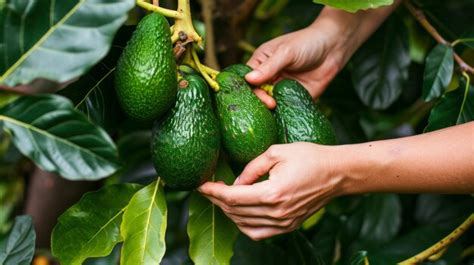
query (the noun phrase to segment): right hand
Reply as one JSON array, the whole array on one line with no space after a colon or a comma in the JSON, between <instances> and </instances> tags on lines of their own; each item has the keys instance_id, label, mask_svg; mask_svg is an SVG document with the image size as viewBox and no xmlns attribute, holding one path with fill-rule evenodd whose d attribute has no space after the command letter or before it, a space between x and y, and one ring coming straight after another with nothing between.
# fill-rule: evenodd
<instances>
[{"instance_id":1,"label":"right hand","mask_svg":"<svg viewBox=\"0 0 474 265\"><path fill-rule=\"evenodd\" d=\"M250 84L257 85L261 85L265 83L272 83L284 78L289 78L299 81L309 92L313 98L320 96L326 87L339 71L345 63L343 53L338 47L336 30L328 27L320 27L316 23L306 28L278 37L263 44L257 49L247 63L255 70L246 75L246 79ZM271 109L276 106L276 102L261 89L256 89L255 94Z\"/></svg>"}]
</instances>

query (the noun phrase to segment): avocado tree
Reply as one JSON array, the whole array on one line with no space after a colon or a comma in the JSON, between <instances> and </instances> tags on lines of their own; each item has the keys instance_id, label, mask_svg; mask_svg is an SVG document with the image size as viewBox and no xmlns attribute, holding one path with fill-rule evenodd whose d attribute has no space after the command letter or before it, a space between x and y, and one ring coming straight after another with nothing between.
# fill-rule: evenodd
<instances>
[{"instance_id":1,"label":"avocado tree","mask_svg":"<svg viewBox=\"0 0 474 265\"><path fill-rule=\"evenodd\" d=\"M473 196L425 194L372 194L338 198L310 217L294 232L256 243L244 236L220 209L194 190L204 180L232 183L242 168L226 143L227 127L217 120L215 103L232 113L234 95L226 98L223 93L232 94L228 84L248 85L238 77L239 70L218 71L229 65L245 62L256 46L272 38L309 25L325 4L351 12L392 4L393 0L340 1L332 0L285 0L239 1L223 0L179 1L111 0L40 1L0 0L0 175L0 264L30 264L34 257L56 259L62 264L371 264L472 264L474 257L474 232L467 229L474 223L474 201ZM468 0L450 1L405 0L401 6L357 52L318 101L318 119L324 119L324 126L333 126L339 144L353 143L418 134L474 120L474 31L470 16L474 3ZM38 168L71 181L96 181L101 188L85 194L60 215L51 234L51 246L46 251L35 248L36 235L32 219L21 214L22 198L31 192L24 187L35 177L23 178ZM192 135L195 142L182 149L170 149L170 142L177 141L180 132L190 128L180 125L188 121L200 134ZM263 114L257 119L264 131L271 131L282 123L279 119L274 125L269 111L248 103L246 109ZM290 93L266 83L264 90L282 98ZM332 145L335 136L329 133L312 141ZM260 152L276 141L276 135L268 142L251 144ZM256 154L244 154L239 162L247 162ZM245 102L257 99L251 92ZM310 101L307 111L316 111ZM227 151L221 150L221 135ZM179 115L189 118L174 122Z\"/></svg>"}]
</instances>

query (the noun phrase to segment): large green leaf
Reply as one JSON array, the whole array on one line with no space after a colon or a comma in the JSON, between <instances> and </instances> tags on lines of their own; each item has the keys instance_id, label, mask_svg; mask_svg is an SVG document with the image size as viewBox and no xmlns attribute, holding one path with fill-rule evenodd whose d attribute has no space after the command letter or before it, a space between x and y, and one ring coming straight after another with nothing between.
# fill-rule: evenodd
<instances>
[{"instance_id":1,"label":"large green leaf","mask_svg":"<svg viewBox=\"0 0 474 265\"><path fill-rule=\"evenodd\" d=\"M63 83L78 77L104 57L109 49L116 31L123 24L127 17L127 13L134 5L134 0L84 0L62 1L48 0L44 1L24 0L8 0L0 16L3 20L1 24L0 51L0 57L5 59L0 60L0 83L6 86L29 85L34 90L55 86L59 83Z\"/></svg>"},{"instance_id":2,"label":"large green leaf","mask_svg":"<svg viewBox=\"0 0 474 265\"><path fill-rule=\"evenodd\" d=\"M469 122L474 120L474 86L468 84L464 81L461 81L459 87L452 91L445 93L431 111L429 118L427 127L425 128L425 132L433 131L458 124Z\"/></svg>"},{"instance_id":3,"label":"large green leaf","mask_svg":"<svg viewBox=\"0 0 474 265\"><path fill-rule=\"evenodd\" d=\"M450 83L453 72L454 66L453 49L447 45L439 44L429 53L426 59L424 74L423 91L423 98L427 101L437 98L442 95L445 89Z\"/></svg>"},{"instance_id":4,"label":"large green leaf","mask_svg":"<svg viewBox=\"0 0 474 265\"><path fill-rule=\"evenodd\" d=\"M115 145L106 132L99 127L89 122L85 116L74 109L71 103L66 98L56 95L42 95L38 96L25 96L0 109L0 117L1 125L12 133L15 146L26 156L33 160L38 166L45 170L58 173L65 178L73 180L87 179L92 180L108 176L118 170L118 155Z\"/></svg>"},{"instance_id":5,"label":"large green leaf","mask_svg":"<svg viewBox=\"0 0 474 265\"><path fill-rule=\"evenodd\" d=\"M362 265L369 264L368 259L368 252L364 250L361 250L354 254L351 258L350 265Z\"/></svg>"},{"instance_id":6,"label":"large green leaf","mask_svg":"<svg viewBox=\"0 0 474 265\"><path fill-rule=\"evenodd\" d=\"M391 5L393 2L393 0L312 0L316 3L318 3L330 6L336 8L351 12L355 12L361 9L377 8L378 7L387 5Z\"/></svg>"},{"instance_id":7,"label":"large green leaf","mask_svg":"<svg viewBox=\"0 0 474 265\"><path fill-rule=\"evenodd\" d=\"M360 238L367 241L380 243L388 241L394 237L398 232L401 226L402 208L397 194L375 194L365 197L363 203L363 207L364 217L360 233Z\"/></svg>"},{"instance_id":8,"label":"large green leaf","mask_svg":"<svg viewBox=\"0 0 474 265\"><path fill-rule=\"evenodd\" d=\"M98 191L86 193L79 202L70 208L59 217L58 222L52 233L52 254L59 259L62 264L75 265L82 264L87 258L94 257L103 257L109 255L116 244L122 241L120 233L120 225L122 221L122 215L134 193L140 189L141 185L131 184L115 184L117 185L106 186Z\"/></svg>"},{"instance_id":9,"label":"large green leaf","mask_svg":"<svg viewBox=\"0 0 474 265\"><path fill-rule=\"evenodd\" d=\"M208 265L229 264L233 254L233 247L239 233L237 228L233 222L223 213L219 207L213 204L208 200L197 192L194 192L191 196L189 204L189 218L187 230L190 241L189 254L191 258L196 265ZM220 159L216 171L211 181L223 181L228 184L235 178L232 171L224 159Z\"/></svg>"},{"instance_id":10,"label":"large green leaf","mask_svg":"<svg viewBox=\"0 0 474 265\"><path fill-rule=\"evenodd\" d=\"M138 264L159 264L164 256L166 248L165 241L165 236L167 224L167 207L162 184L160 178L149 185L145 187L136 193L131 200L124 214L123 221L121 227L121 231L124 241L121 253L121 264L125 265L129 264L133 265Z\"/></svg>"},{"instance_id":11,"label":"large green leaf","mask_svg":"<svg viewBox=\"0 0 474 265\"><path fill-rule=\"evenodd\" d=\"M407 41L407 34L405 26L402 21L393 15L387 22L385 26L377 31L375 35L368 41L356 52L351 61L351 68L352 80L357 93L363 103L375 109L385 109L391 105L400 95L404 84L408 78L408 70L410 63L410 59Z\"/></svg>"},{"instance_id":12,"label":"large green leaf","mask_svg":"<svg viewBox=\"0 0 474 265\"><path fill-rule=\"evenodd\" d=\"M6 239L0 243L0 264L5 265L30 265L35 251L35 244L36 236L33 225L31 217L27 216L19 216L15 218L15 222L13 227Z\"/></svg>"},{"instance_id":13,"label":"large green leaf","mask_svg":"<svg viewBox=\"0 0 474 265\"><path fill-rule=\"evenodd\" d=\"M467 195L452 195L430 194L422 194L417 197L414 212L414 217L417 223L421 225L436 225L442 228L451 229L464 221L470 214L474 212L474 197Z\"/></svg>"},{"instance_id":14,"label":"large green leaf","mask_svg":"<svg viewBox=\"0 0 474 265\"><path fill-rule=\"evenodd\" d=\"M400 201L397 195L393 194L372 194L364 197L354 212L345 223L344 231L345 241L352 241L357 239L369 245L377 245L388 241L394 238L400 229L401 225L402 210Z\"/></svg>"},{"instance_id":15,"label":"large green leaf","mask_svg":"<svg viewBox=\"0 0 474 265\"><path fill-rule=\"evenodd\" d=\"M288 257L283 249L270 242L266 241L259 241L257 242L250 239L243 234L239 234L234 247L234 255L232 256L231 263L233 265L259 265L263 264L282 265L288 265Z\"/></svg>"},{"instance_id":16,"label":"large green leaf","mask_svg":"<svg viewBox=\"0 0 474 265\"><path fill-rule=\"evenodd\" d=\"M325 264L321 257L316 254L316 250L310 241L306 238L307 237L298 230L293 232L289 236L287 251L287 255L289 258L289 264L310 265L316 265Z\"/></svg>"}]
</instances>

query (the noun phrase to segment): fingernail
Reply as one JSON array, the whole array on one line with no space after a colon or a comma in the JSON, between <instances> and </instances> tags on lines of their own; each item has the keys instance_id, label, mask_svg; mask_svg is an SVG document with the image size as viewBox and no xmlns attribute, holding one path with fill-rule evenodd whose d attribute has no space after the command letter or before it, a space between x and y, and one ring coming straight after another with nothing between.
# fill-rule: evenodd
<instances>
[{"instance_id":1,"label":"fingernail","mask_svg":"<svg viewBox=\"0 0 474 265\"><path fill-rule=\"evenodd\" d=\"M236 179L235 178L234 185L238 185L240 181L240 176L239 175Z\"/></svg>"},{"instance_id":2,"label":"fingernail","mask_svg":"<svg viewBox=\"0 0 474 265\"><path fill-rule=\"evenodd\" d=\"M257 70L253 70L253 71L249 73L245 76L247 80L248 79L256 79L260 77L261 73Z\"/></svg>"}]
</instances>

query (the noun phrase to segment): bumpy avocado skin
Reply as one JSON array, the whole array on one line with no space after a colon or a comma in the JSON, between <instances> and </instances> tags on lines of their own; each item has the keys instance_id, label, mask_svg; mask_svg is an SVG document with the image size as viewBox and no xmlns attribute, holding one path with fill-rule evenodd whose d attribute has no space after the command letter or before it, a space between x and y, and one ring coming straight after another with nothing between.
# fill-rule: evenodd
<instances>
[{"instance_id":1,"label":"bumpy avocado skin","mask_svg":"<svg viewBox=\"0 0 474 265\"><path fill-rule=\"evenodd\" d=\"M273 96L277 103L277 106L274 111L278 130L278 143L309 142L328 145L336 144L336 138L333 127L329 121L313 101L307 90L298 82L294 80L284 79L276 84L273 89Z\"/></svg>"},{"instance_id":2,"label":"bumpy avocado skin","mask_svg":"<svg viewBox=\"0 0 474 265\"><path fill-rule=\"evenodd\" d=\"M276 123L271 113L259 99L255 95L249 86L241 77L234 73L228 72L221 72L216 79L220 89L216 95L216 104L224 146L231 159L237 162L246 163L253 159L265 151L268 147L276 142L277 138Z\"/></svg>"},{"instance_id":3,"label":"bumpy avocado skin","mask_svg":"<svg viewBox=\"0 0 474 265\"><path fill-rule=\"evenodd\" d=\"M120 104L127 115L136 120L145 121L152 120L161 116L170 109L175 101L176 97L177 78L176 67L170 35L169 25L166 19L162 15L153 13L146 16L141 20L129 41L123 51L118 61L115 74L115 82L116 90Z\"/></svg>"},{"instance_id":4,"label":"bumpy avocado skin","mask_svg":"<svg viewBox=\"0 0 474 265\"><path fill-rule=\"evenodd\" d=\"M224 72L229 72L234 73L241 77L241 78L245 78L245 75L251 72L253 69L249 66L245 64L234 64L227 67L222 70Z\"/></svg>"},{"instance_id":5,"label":"bumpy avocado skin","mask_svg":"<svg viewBox=\"0 0 474 265\"><path fill-rule=\"evenodd\" d=\"M178 190L191 190L196 188L213 175L218 158L221 143L218 122L217 118L213 111L208 87L204 80L200 77L196 75L187 75L178 87L177 98L175 105L163 120L158 122L154 125L151 147L152 159L158 175L162 178L168 187Z\"/></svg>"}]
</instances>

